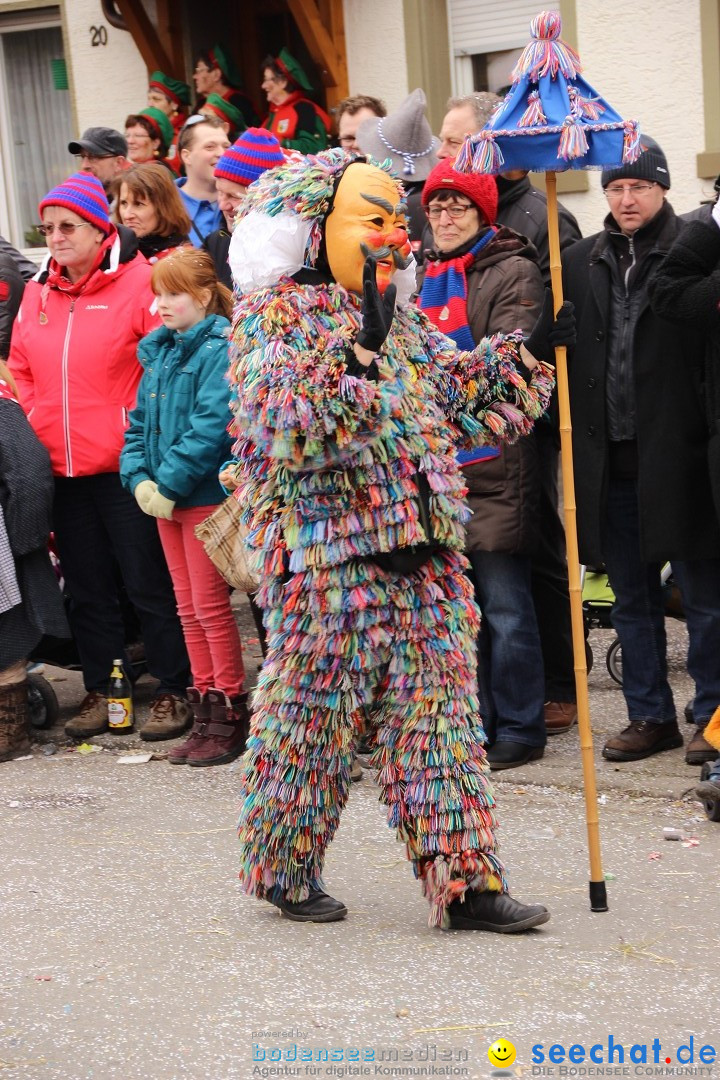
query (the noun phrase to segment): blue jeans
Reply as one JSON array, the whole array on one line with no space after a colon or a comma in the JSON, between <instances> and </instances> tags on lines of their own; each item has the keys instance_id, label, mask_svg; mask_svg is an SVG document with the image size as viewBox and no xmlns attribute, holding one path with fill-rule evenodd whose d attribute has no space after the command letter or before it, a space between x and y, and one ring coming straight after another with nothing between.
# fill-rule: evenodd
<instances>
[{"instance_id":1,"label":"blue jeans","mask_svg":"<svg viewBox=\"0 0 720 1080\"><path fill-rule=\"evenodd\" d=\"M471 565L477 600L482 612L482 625L479 637L478 678L482 717L489 745L498 740L509 740L532 746L544 746L546 742L543 708L545 697L545 683L542 651L532 596L530 557L477 550L466 553Z\"/></svg>"},{"instance_id":2,"label":"blue jeans","mask_svg":"<svg viewBox=\"0 0 720 1080\"><path fill-rule=\"evenodd\" d=\"M190 680L190 668L171 580L159 539L156 521L143 513L132 496L121 485L118 473L108 473L76 478L56 478L53 523L60 562L70 596L70 623L80 656L86 690L105 693L113 660L124 655L124 628L119 603L115 564L119 566L126 591L139 616L149 670L160 683L158 691L184 695Z\"/></svg>"},{"instance_id":3,"label":"blue jeans","mask_svg":"<svg viewBox=\"0 0 720 1080\"><path fill-rule=\"evenodd\" d=\"M676 719L676 710L667 675L664 597L660 581L661 564L645 562L641 557L637 486L635 480L610 478L603 526L603 555L611 586L616 598L612 613L612 621L622 646L623 691L630 721L645 720L656 723L667 723ZM687 667L696 687L694 714L697 723L703 727L720 702L720 564L719 560L672 561L673 573L682 594L689 639Z\"/></svg>"}]
</instances>

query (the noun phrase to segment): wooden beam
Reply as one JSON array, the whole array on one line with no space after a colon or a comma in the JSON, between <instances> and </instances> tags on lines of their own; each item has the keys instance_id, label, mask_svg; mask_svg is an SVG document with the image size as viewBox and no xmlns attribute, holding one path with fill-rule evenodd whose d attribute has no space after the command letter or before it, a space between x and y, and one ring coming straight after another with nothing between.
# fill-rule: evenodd
<instances>
[{"instance_id":1,"label":"wooden beam","mask_svg":"<svg viewBox=\"0 0 720 1080\"><path fill-rule=\"evenodd\" d=\"M165 72L172 77L185 81L182 18L181 5L175 0L156 0L158 33L170 60L171 69Z\"/></svg>"},{"instance_id":2,"label":"wooden beam","mask_svg":"<svg viewBox=\"0 0 720 1080\"><path fill-rule=\"evenodd\" d=\"M174 68L167 52L160 40L158 33L148 16L141 0L116 0L116 6L124 18L133 39L149 71L157 69L169 74L173 72Z\"/></svg>"},{"instance_id":3,"label":"wooden beam","mask_svg":"<svg viewBox=\"0 0 720 1080\"><path fill-rule=\"evenodd\" d=\"M288 7L298 27L312 58L321 71L324 85L342 92L343 97L347 92L347 68L344 51L340 51L323 24L316 0L288 0Z\"/></svg>"},{"instance_id":4,"label":"wooden beam","mask_svg":"<svg viewBox=\"0 0 720 1080\"><path fill-rule=\"evenodd\" d=\"M345 71L343 83L326 88L326 102L329 109L336 105L349 94L349 88L347 72L345 35L344 28L343 0L318 0L319 13L323 25L327 27L337 52L344 62Z\"/></svg>"}]
</instances>

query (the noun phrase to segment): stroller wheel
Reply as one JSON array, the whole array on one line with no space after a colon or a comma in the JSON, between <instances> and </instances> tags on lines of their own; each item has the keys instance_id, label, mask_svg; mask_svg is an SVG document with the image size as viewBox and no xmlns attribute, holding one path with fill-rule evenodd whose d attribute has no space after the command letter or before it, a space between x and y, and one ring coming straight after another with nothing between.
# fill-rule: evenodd
<instances>
[{"instance_id":1,"label":"stroller wheel","mask_svg":"<svg viewBox=\"0 0 720 1080\"><path fill-rule=\"evenodd\" d=\"M616 638L610 646L607 652L606 659L606 665L609 673L616 683L622 686L622 653L620 640Z\"/></svg>"},{"instance_id":2,"label":"stroller wheel","mask_svg":"<svg viewBox=\"0 0 720 1080\"><path fill-rule=\"evenodd\" d=\"M57 721L59 714L59 704L55 693L51 685L43 676L36 673L29 673L27 678L28 686L28 699L31 723L34 728L43 729L52 727Z\"/></svg>"}]
</instances>

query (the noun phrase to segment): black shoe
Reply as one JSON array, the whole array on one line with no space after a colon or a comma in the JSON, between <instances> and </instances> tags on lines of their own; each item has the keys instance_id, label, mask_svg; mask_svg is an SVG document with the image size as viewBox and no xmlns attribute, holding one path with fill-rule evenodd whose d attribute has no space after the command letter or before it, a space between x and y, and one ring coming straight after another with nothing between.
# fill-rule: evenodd
<instances>
[{"instance_id":1,"label":"black shoe","mask_svg":"<svg viewBox=\"0 0 720 1080\"><path fill-rule=\"evenodd\" d=\"M509 740L498 740L487 752L487 760L490 769L494 771L519 767L531 761L541 759L544 754L544 747L533 746Z\"/></svg>"},{"instance_id":2,"label":"black shoe","mask_svg":"<svg viewBox=\"0 0 720 1080\"><path fill-rule=\"evenodd\" d=\"M296 903L291 903L281 894L276 898L272 896L267 897L285 916L294 921L303 922L317 922L322 923L338 921L344 919L348 911L344 904L319 890L311 889L308 897L303 901Z\"/></svg>"},{"instance_id":3,"label":"black shoe","mask_svg":"<svg viewBox=\"0 0 720 1080\"><path fill-rule=\"evenodd\" d=\"M525 905L512 898L509 894L490 891L476 891L468 890L461 899L454 900L447 909L452 929L482 930L500 933L517 933L545 923L551 918L548 910L543 905Z\"/></svg>"},{"instance_id":4,"label":"black shoe","mask_svg":"<svg viewBox=\"0 0 720 1080\"><path fill-rule=\"evenodd\" d=\"M664 723L652 723L646 720L632 721L623 731L607 740L601 754L608 761L633 761L643 759L663 751L679 748L683 746L683 739L676 721Z\"/></svg>"}]
</instances>

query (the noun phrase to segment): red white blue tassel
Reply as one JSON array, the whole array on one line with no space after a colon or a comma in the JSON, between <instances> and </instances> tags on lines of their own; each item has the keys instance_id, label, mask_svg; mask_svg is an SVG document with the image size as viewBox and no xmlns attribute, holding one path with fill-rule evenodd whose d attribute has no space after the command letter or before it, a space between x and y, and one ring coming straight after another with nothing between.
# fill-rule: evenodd
<instances>
[{"instance_id":1,"label":"red white blue tassel","mask_svg":"<svg viewBox=\"0 0 720 1080\"><path fill-rule=\"evenodd\" d=\"M528 105L525 111L517 122L517 127L534 127L547 124L547 119L542 104L538 90L533 90L528 97Z\"/></svg>"},{"instance_id":2,"label":"red white blue tassel","mask_svg":"<svg viewBox=\"0 0 720 1080\"><path fill-rule=\"evenodd\" d=\"M579 118L569 117L564 122L558 149L558 158L565 160L572 160L584 156L588 151L588 141Z\"/></svg>"},{"instance_id":3,"label":"red white blue tassel","mask_svg":"<svg viewBox=\"0 0 720 1080\"><path fill-rule=\"evenodd\" d=\"M571 115L596 120L600 119L600 114L607 110L601 103L599 98L583 98L577 88L572 86L568 86L568 94L570 99L571 111Z\"/></svg>"},{"instance_id":4,"label":"red white blue tassel","mask_svg":"<svg viewBox=\"0 0 720 1080\"><path fill-rule=\"evenodd\" d=\"M541 13L531 21L531 32L533 39L525 48L512 74L513 83L525 77L530 81L538 81L540 77L549 74L554 78L559 72L567 78L574 78L582 70L578 54L571 46L559 39L561 28L561 21L559 13L555 11Z\"/></svg>"},{"instance_id":5,"label":"red white blue tassel","mask_svg":"<svg viewBox=\"0 0 720 1080\"><path fill-rule=\"evenodd\" d=\"M472 162L472 167L475 172L492 174L498 172L504 163L504 158L495 138L495 133L491 131L481 131L475 138L475 144ZM460 171L459 167L456 162L455 168Z\"/></svg>"},{"instance_id":6,"label":"red white blue tassel","mask_svg":"<svg viewBox=\"0 0 720 1080\"><path fill-rule=\"evenodd\" d=\"M622 158L623 164L630 164L637 160L642 150L640 138L640 134L638 122L634 120L629 120L624 122L623 156Z\"/></svg>"}]
</instances>

